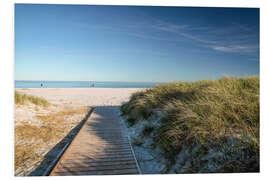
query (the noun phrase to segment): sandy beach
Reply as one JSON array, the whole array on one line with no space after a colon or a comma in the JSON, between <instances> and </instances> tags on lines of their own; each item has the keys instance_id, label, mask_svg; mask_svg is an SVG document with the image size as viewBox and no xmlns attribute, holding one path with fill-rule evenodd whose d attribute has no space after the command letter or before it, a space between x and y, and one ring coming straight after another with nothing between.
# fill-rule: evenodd
<instances>
[{"instance_id":1,"label":"sandy beach","mask_svg":"<svg viewBox=\"0 0 270 180\"><path fill-rule=\"evenodd\" d=\"M58 105L65 104L69 104L87 106L118 106L127 101L132 93L143 90L143 88L16 88L17 91L34 96L43 97L52 103Z\"/></svg>"},{"instance_id":2,"label":"sandy beach","mask_svg":"<svg viewBox=\"0 0 270 180\"><path fill-rule=\"evenodd\" d=\"M55 157L65 143L59 144L59 142L78 125L82 121L89 110L90 107L94 107L119 106L128 100L132 93L143 90L142 88L16 88L15 90L20 93L44 98L53 105L46 108L29 103L22 105L15 105L15 152L19 159L15 159L16 166L15 175L21 176L22 175L29 175L33 173L32 175L41 175L48 165ZM51 128L55 130L50 137L46 131ZM45 155L47 158L46 162L40 167L40 162L44 161ZM71 141L72 136L64 141ZM24 154L28 153L29 157ZM26 136L30 133L30 137ZM32 149L27 150L28 147ZM20 153L25 155L20 155Z\"/></svg>"}]
</instances>

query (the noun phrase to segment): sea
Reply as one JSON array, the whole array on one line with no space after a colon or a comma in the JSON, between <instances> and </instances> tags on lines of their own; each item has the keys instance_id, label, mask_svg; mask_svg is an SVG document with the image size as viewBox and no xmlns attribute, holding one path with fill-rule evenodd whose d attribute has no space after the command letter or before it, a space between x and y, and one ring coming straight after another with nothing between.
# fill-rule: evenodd
<instances>
[{"instance_id":1,"label":"sea","mask_svg":"<svg viewBox=\"0 0 270 180\"><path fill-rule=\"evenodd\" d=\"M163 83L153 82L116 82L96 81L29 81L15 80L15 88L41 88L41 84L42 84L42 88L91 88L139 88L150 88Z\"/></svg>"}]
</instances>

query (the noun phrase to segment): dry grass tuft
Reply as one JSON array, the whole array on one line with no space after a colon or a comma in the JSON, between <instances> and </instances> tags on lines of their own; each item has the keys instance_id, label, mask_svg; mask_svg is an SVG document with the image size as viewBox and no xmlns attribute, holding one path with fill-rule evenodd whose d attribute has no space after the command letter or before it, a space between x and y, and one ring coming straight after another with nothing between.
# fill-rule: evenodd
<instances>
[{"instance_id":1,"label":"dry grass tuft","mask_svg":"<svg viewBox=\"0 0 270 180\"><path fill-rule=\"evenodd\" d=\"M58 112L44 115L39 115L35 117L41 120L41 126L32 125L28 122L24 122L19 125L15 126L15 170L19 168L23 168L28 161L33 162L37 160L42 158L42 154L44 153L44 149L50 150L54 145L67 135L68 132L79 123L82 119L78 119L75 121L71 121L67 119L78 115L82 115L83 117L88 113L88 108L84 107L76 108L66 108Z\"/></svg>"}]
</instances>

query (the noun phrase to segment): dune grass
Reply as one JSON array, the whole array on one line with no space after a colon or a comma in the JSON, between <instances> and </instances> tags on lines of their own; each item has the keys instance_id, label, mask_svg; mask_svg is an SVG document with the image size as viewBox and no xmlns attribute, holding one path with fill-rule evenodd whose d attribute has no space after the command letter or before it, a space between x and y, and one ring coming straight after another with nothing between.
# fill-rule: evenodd
<instances>
[{"instance_id":1,"label":"dune grass","mask_svg":"<svg viewBox=\"0 0 270 180\"><path fill-rule=\"evenodd\" d=\"M50 104L45 98L37 97L25 94L20 93L17 91L15 91L15 95L14 100L15 98L15 104L19 104L22 105L28 103L32 103L36 105L44 107L48 107Z\"/></svg>"},{"instance_id":2,"label":"dune grass","mask_svg":"<svg viewBox=\"0 0 270 180\"><path fill-rule=\"evenodd\" d=\"M153 140L154 144L161 147L163 152L164 157L168 160L168 168L175 163L177 155L184 147L189 147L198 145L207 152L211 148L215 148L217 152L222 152L229 156L231 154L236 156L232 161L224 160L217 172L247 172L259 170L259 150L260 146L259 139L259 121L260 117L259 112L260 108L259 103L259 77L236 78L230 77L224 77L219 80L212 81L208 80L193 82L176 82L163 85L159 85L154 88L145 91L134 93L128 103L122 105L121 109L122 115L126 116L126 120L130 126L145 120L150 121L150 117L158 111L163 112L163 116L160 116L160 126L154 127L154 133ZM199 171L195 164L189 172L194 172ZM246 156L240 158L235 155L240 153ZM232 144L233 148L228 149L228 144Z\"/></svg>"}]
</instances>

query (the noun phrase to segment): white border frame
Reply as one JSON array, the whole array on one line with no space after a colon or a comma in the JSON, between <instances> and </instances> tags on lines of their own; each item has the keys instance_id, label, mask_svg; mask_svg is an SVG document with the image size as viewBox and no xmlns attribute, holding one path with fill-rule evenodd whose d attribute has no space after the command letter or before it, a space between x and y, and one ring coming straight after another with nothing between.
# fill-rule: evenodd
<instances>
[{"instance_id":1,"label":"white border frame","mask_svg":"<svg viewBox=\"0 0 270 180\"><path fill-rule=\"evenodd\" d=\"M266 0L188 0L4 0L1 5L0 15L1 29L0 37L1 41L1 58L0 63L1 81L0 105L1 119L1 135L2 139L1 148L1 164L0 168L2 177L14 178L13 141L13 127L14 111L13 107L14 75L14 33L13 29L14 7L14 3L28 3L51 4L66 4L111 5L133 5L168 6L182 6L217 7L253 7L260 8L260 38L260 52L260 78L261 84L260 88L261 92L260 96L261 104L260 103L261 111L261 167L261 173L231 174L191 174L169 175L156 175L134 176L80 176L79 179L100 178L106 178L121 179L132 178L130 179L141 178L183 178L196 179L200 178L209 180L210 179L244 178L246 179L263 178L267 177L267 173L270 168L269 164L270 162L269 153L270 153L268 136L269 136L269 105L270 98L269 77L269 71L268 69L270 60L267 51L269 51L269 19L270 15L269 2ZM51 177L58 179L72 179L75 177ZM21 179L19 176L15 179Z\"/></svg>"}]
</instances>

